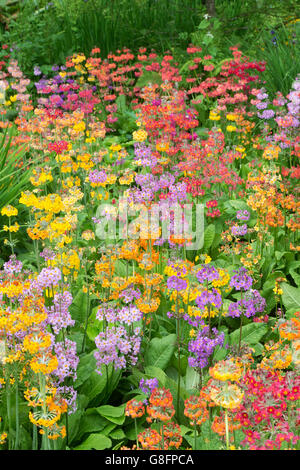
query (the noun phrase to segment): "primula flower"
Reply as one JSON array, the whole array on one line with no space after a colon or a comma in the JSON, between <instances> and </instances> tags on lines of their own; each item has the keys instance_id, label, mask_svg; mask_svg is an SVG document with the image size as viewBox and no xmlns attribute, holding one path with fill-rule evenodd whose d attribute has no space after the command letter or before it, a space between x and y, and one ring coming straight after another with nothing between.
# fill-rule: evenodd
<instances>
[{"instance_id":1,"label":"primula flower","mask_svg":"<svg viewBox=\"0 0 300 470\"><path fill-rule=\"evenodd\" d=\"M1 214L2 216L6 215L8 217L17 216L18 214L18 209L10 205L7 206L3 207L1 210Z\"/></svg>"},{"instance_id":2,"label":"primula flower","mask_svg":"<svg viewBox=\"0 0 300 470\"><path fill-rule=\"evenodd\" d=\"M240 405L243 399L244 393L237 385L228 383L230 384L225 383L225 385L219 388L213 389L211 390L210 395L211 399L215 402L215 404L223 408L228 409L237 409Z\"/></svg>"},{"instance_id":3,"label":"primula flower","mask_svg":"<svg viewBox=\"0 0 300 470\"><path fill-rule=\"evenodd\" d=\"M191 421L190 422L191 426L200 425L208 419L209 415L206 402L198 396L193 395L184 401L184 407L185 405L184 411L184 415L188 417Z\"/></svg>"},{"instance_id":4,"label":"primula flower","mask_svg":"<svg viewBox=\"0 0 300 470\"><path fill-rule=\"evenodd\" d=\"M249 275L248 277L247 270L243 267L241 267L238 271L234 271L236 274L233 275L231 279L230 284L231 287L235 287L237 290L241 290L245 291L250 289L252 285L253 280Z\"/></svg>"},{"instance_id":5,"label":"primula flower","mask_svg":"<svg viewBox=\"0 0 300 470\"><path fill-rule=\"evenodd\" d=\"M138 418L144 415L145 411L145 408L143 402L133 399L128 402L127 403L125 409L125 416L129 416L132 418Z\"/></svg>"},{"instance_id":6,"label":"primula flower","mask_svg":"<svg viewBox=\"0 0 300 470\"><path fill-rule=\"evenodd\" d=\"M231 358L226 360L217 362L213 367L209 369L209 374L215 379L221 381L228 381L226 380L234 381L238 381L242 374L242 367L240 362L233 358Z\"/></svg>"},{"instance_id":7,"label":"primula flower","mask_svg":"<svg viewBox=\"0 0 300 470\"><path fill-rule=\"evenodd\" d=\"M181 291L186 289L187 287L187 282L183 279L180 278L176 276L170 276L167 281L167 285L168 289L173 289L177 291Z\"/></svg>"}]
</instances>

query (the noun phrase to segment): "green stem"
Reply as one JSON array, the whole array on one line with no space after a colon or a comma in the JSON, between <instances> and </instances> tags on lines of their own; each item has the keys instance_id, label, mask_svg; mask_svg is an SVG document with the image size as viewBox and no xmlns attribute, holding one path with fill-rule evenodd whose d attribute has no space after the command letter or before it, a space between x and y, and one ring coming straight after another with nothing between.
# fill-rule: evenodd
<instances>
[{"instance_id":1,"label":"green stem","mask_svg":"<svg viewBox=\"0 0 300 470\"><path fill-rule=\"evenodd\" d=\"M8 447L9 451L11 448L11 444L12 436L11 431L12 427L11 414L11 393L10 380L10 376L8 370L8 364L5 364L5 374L6 394L6 402L8 426ZM9 356L8 355L8 351L7 342L5 339L5 357Z\"/></svg>"},{"instance_id":2,"label":"green stem","mask_svg":"<svg viewBox=\"0 0 300 470\"><path fill-rule=\"evenodd\" d=\"M33 433L32 446L32 450L38 450L38 442L37 427L34 423L33 425Z\"/></svg>"},{"instance_id":3,"label":"green stem","mask_svg":"<svg viewBox=\"0 0 300 470\"><path fill-rule=\"evenodd\" d=\"M135 428L136 437L136 441L137 449L139 449L138 435L137 422L136 418L134 418Z\"/></svg>"},{"instance_id":4,"label":"green stem","mask_svg":"<svg viewBox=\"0 0 300 470\"><path fill-rule=\"evenodd\" d=\"M241 346L242 330L243 319L243 315L241 315L240 320L240 327L239 342L238 354L240 354Z\"/></svg>"},{"instance_id":5,"label":"green stem","mask_svg":"<svg viewBox=\"0 0 300 470\"><path fill-rule=\"evenodd\" d=\"M16 428L15 447L14 445L15 450L17 450L19 446L19 394L17 378L15 380L16 387L15 392L15 402L16 400L15 407L15 414L16 424Z\"/></svg>"},{"instance_id":6,"label":"green stem","mask_svg":"<svg viewBox=\"0 0 300 470\"><path fill-rule=\"evenodd\" d=\"M229 410L225 409L225 425L226 441L226 447L228 451L229 449L229 434L228 417L228 411Z\"/></svg>"},{"instance_id":7,"label":"green stem","mask_svg":"<svg viewBox=\"0 0 300 470\"><path fill-rule=\"evenodd\" d=\"M85 344L87 332L88 323L89 315L90 304L89 291L90 291L89 286L89 281L87 277L87 269L86 271L87 289L87 302L86 317L84 333L82 344L81 354L82 353L83 353L85 349Z\"/></svg>"}]
</instances>

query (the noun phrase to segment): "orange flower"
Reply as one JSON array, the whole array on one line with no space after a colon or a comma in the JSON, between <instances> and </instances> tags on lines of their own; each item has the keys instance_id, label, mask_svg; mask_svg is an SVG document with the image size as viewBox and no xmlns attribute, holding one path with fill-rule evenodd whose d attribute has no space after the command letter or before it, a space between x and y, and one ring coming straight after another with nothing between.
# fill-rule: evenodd
<instances>
[{"instance_id":1,"label":"orange flower","mask_svg":"<svg viewBox=\"0 0 300 470\"><path fill-rule=\"evenodd\" d=\"M143 402L133 399L126 403L125 414L126 416L130 416L132 418L138 418L144 415L145 411L145 408Z\"/></svg>"},{"instance_id":2,"label":"orange flower","mask_svg":"<svg viewBox=\"0 0 300 470\"><path fill-rule=\"evenodd\" d=\"M202 400L202 397L193 395L186 399L184 403L185 404L184 415L191 419L191 424L192 426L196 425L200 425L208 419L208 414L209 416L208 410L206 404L206 402Z\"/></svg>"}]
</instances>

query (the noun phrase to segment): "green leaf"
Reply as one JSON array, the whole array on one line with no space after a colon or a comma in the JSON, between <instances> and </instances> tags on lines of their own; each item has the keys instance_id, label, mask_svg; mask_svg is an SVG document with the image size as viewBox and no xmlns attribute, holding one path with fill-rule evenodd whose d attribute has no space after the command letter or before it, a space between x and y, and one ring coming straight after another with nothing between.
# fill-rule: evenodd
<instances>
[{"instance_id":1,"label":"green leaf","mask_svg":"<svg viewBox=\"0 0 300 470\"><path fill-rule=\"evenodd\" d=\"M288 264L288 271L289 273L292 277L297 286L300 287L300 275L296 270L296 268L299 272L300 261L294 261Z\"/></svg>"},{"instance_id":2,"label":"green leaf","mask_svg":"<svg viewBox=\"0 0 300 470\"><path fill-rule=\"evenodd\" d=\"M105 389L106 382L106 378L105 374L101 375L94 371L95 372L90 373L89 377L80 388L80 392L87 396L90 402Z\"/></svg>"},{"instance_id":3,"label":"green leaf","mask_svg":"<svg viewBox=\"0 0 300 470\"><path fill-rule=\"evenodd\" d=\"M176 335L172 334L161 338L153 338L150 343L147 351L145 355L145 362L147 366L151 365L159 368L163 370L167 367L168 364L171 359L175 349Z\"/></svg>"},{"instance_id":4,"label":"green leaf","mask_svg":"<svg viewBox=\"0 0 300 470\"><path fill-rule=\"evenodd\" d=\"M77 408L76 412L69 415L68 420L68 432L69 442L70 444L78 438L81 434L81 421L84 414L84 410L86 407L88 403L88 398L83 395L78 394L77 399ZM89 432L91 431L90 429Z\"/></svg>"},{"instance_id":5,"label":"green leaf","mask_svg":"<svg viewBox=\"0 0 300 470\"><path fill-rule=\"evenodd\" d=\"M300 310L300 288L297 288L293 287L286 283L283 283L280 285L283 291L282 298L283 303L287 311L288 310L293 309L296 311Z\"/></svg>"},{"instance_id":6,"label":"green leaf","mask_svg":"<svg viewBox=\"0 0 300 470\"><path fill-rule=\"evenodd\" d=\"M147 366L145 369L145 374L151 378L157 378L161 387L165 387L167 376L163 370L157 367L153 366Z\"/></svg>"},{"instance_id":7,"label":"green leaf","mask_svg":"<svg viewBox=\"0 0 300 470\"><path fill-rule=\"evenodd\" d=\"M111 447L112 443L110 439L102 434L90 434L86 440L78 446L73 449L76 450L92 450L90 449L101 450L106 449Z\"/></svg>"},{"instance_id":8,"label":"green leaf","mask_svg":"<svg viewBox=\"0 0 300 470\"><path fill-rule=\"evenodd\" d=\"M85 415L82 418L80 424L80 436L82 436L86 433L96 432L103 431L107 423L107 420L98 414L96 410L94 408L90 408L85 411Z\"/></svg>"},{"instance_id":9,"label":"green leaf","mask_svg":"<svg viewBox=\"0 0 300 470\"><path fill-rule=\"evenodd\" d=\"M72 318L78 322L78 324L83 324L87 314L87 295L81 290L79 290L75 297L71 306L70 307L70 311Z\"/></svg>"},{"instance_id":10,"label":"green leaf","mask_svg":"<svg viewBox=\"0 0 300 470\"><path fill-rule=\"evenodd\" d=\"M258 344L261 338L267 333L268 329L267 325L259 323L250 323L242 327L242 342L252 345ZM239 328L229 335L231 345L240 343L239 342L240 329Z\"/></svg>"},{"instance_id":11,"label":"green leaf","mask_svg":"<svg viewBox=\"0 0 300 470\"><path fill-rule=\"evenodd\" d=\"M209 250L213 243L215 235L215 228L214 224L210 224L205 230L204 234L204 238L203 251L205 252Z\"/></svg>"},{"instance_id":12,"label":"green leaf","mask_svg":"<svg viewBox=\"0 0 300 470\"><path fill-rule=\"evenodd\" d=\"M92 351L88 354L80 357L79 364L77 370L77 378L75 384L76 388L83 384L91 375L91 373L95 371L96 364L96 360L94 356L94 351Z\"/></svg>"},{"instance_id":13,"label":"green leaf","mask_svg":"<svg viewBox=\"0 0 300 470\"><path fill-rule=\"evenodd\" d=\"M199 384L200 380L200 374L193 368L188 366L186 371L185 382L185 388L188 390L196 389Z\"/></svg>"},{"instance_id":14,"label":"green leaf","mask_svg":"<svg viewBox=\"0 0 300 470\"><path fill-rule=\"evenodd\" d=\"M126 437L124 431L121 429L117 429L115 430L110 433L110 437L111 439L120 440L125 438Z\"/></svg>"},{"instance_id":15,"label":"green leaf","mask_svg":"<svg viewBox=\"0 0 300 470\"><path fill-rule=\"evenodd\" d=\"M96 409L99 414L104 417L108 420L116 424L123 424L125 420L125 404L122 405L118 407L116 407L109 405L104 405L97 408Z\"/></svg>"},{"instance_id":16,"label":"green leaf","mask_svg":"<svg viewBox=\"0 0 300 470\"><path fill-rule=\"evenodd\" d=\"M142 88L148 84L148 83L157 84L161 84L162 82L162 80L161 75L156 72L152 71L145 71L137 81L136 83L136 87Z\"/></svg>"}]
</instances>

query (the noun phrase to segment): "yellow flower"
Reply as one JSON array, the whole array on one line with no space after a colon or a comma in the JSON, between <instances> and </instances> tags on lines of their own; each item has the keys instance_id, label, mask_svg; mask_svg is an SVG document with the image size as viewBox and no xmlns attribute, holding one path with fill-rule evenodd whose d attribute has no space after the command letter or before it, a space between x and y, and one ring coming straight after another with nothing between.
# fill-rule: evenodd
<instances>
[{"instance_id":1,"label":"yellow flower","mask_svg":"<svg viewBox=\"0 0 300 470\"><path fill-rule=\"evenodd\" d=\"M131 172L131 174L125 174L119 178L119 184L123 185L127 185L131 184L134 180L134 176Z\"/></svg>"},{"instance_id":2,"label":"yellow flower","mask_svg":"<svg viewBox=\"0 0 300 470\"><path fill-rule=\"evenodd\" d=\"M156 144L156 150L160 151L161 152L169 150L169 142L159 142L157 143Z\"/></svg>"},{"instance_id":3,"label":"yellow flower","mask_svg":"<svg viewBox=\"0 0 300 470\"><path fill-rule=\"evenodd\" d=\"M120 144L113 144L110 146L110 150L112 150L114 152L119 152L122 148Z\"/></svg>"},{"instance_id":4,"label":"yellow flower","mask_svg":"<svg viewBox=\"0 0 300 470\"><path fill-rule=\"evenodd\" d=\"M13 216L17 216L18 214L18 210L14 207L10 205L9 205L2 208L1 213L2 216L5 215L9 217Z\"/></svg>"},{"instance_id":5,"label":"yellow flower","mask_svg":"<svg viewBox=\"0 0 300 470\"><path fill-rule=\"evenodd\" d=\"M210 392L210 397L217 405L222 407L226 409L234 409L238 407L241 403L244 395L244 393L237 385L233 384L226 384L220 389L216 388L212 389L211 394Z\"/></svg>"},{"instance_id":6,"label":"yellow flower","mask_svg":"<svg viewBox=\"0 0 300 470\"><path fill-rule=\"evenodd\" d=\"M216 121L220 120L220 116L218 112L219 111L210 111L209 118L211 120Z\"/></svg>"},{"instance_id":7,"label":"yellow flower","mask_svg":"<svg viewBox=\"0 0 300 470\"><path fill-rule=\"evenodd\" d=\"M14 233L18 231L20 227L18 223L17 222L13 225L9 226L5 225L3 226L3 230L7 232L7 231L11 233Z\"/></svg>"},{"instance_id":8,"label":"yellow flower","mask_svg":"<svg viewBox=\"0 0 300 470\"><path fill-rule=\"evenodd\" d=\"M238 115L233 113L230 113L226 115L226 119L232 121L236 121L238 119Z\"/></svg>"},{"instance_id":9,"label":"yellow flower","mask_svg":"<svg viewBox=\"0 0 300 470\"><path fill-rule=\"evenodd\" d=\"M1 445L5 443L8 435L6 432L3 432L0 436L0 445Z\"/></svg>"},{"instance_id":10,"label":"yellow flower","mask_svg":"<svg viewBox=\"0 0 300 470\"><path fill-rule=\"evenodd\" d=\"M148 134L145 130L141 129L137 130L139 131L134 131L133 134L133 140L140 142L142 142L146 140L148 136Z\"/></svg>"},{"instance_id":11,"label":"yellow flower","mask_svg":"<svg viewBox=\"0 0 300 470\"><path fill-rule=\"evenodd\" d=\"M80 133L78 132L83 132L85 130L86 126L84 122L85 121L80 121L75 124L74 123L73 129L74 131Z\"/></svg>"},{"instance_id":12,"label":"yellow flower","mask_svg":"<svg viewBox=\"0 0 300 470\"><path fill-rule=\"evenodd\" d=\"M227 131L229 132L233 132L237 130L237 127L236 126L228 125L226 128Z\"/></svg>"},{"instance_id":13,"label":"yellow flower","mask_svg":"<svg viewBox=\"0 0 300 470\"><path fill-rule=\"evenodd\" d=\"M239 380L242 374L242 368L240 362L233 358L231 358L226 360L217 362L212 368L208 369L210 374L214 379L221 381L226 381L228 380L235 381Z\"/></svg>"}]
</instances>

